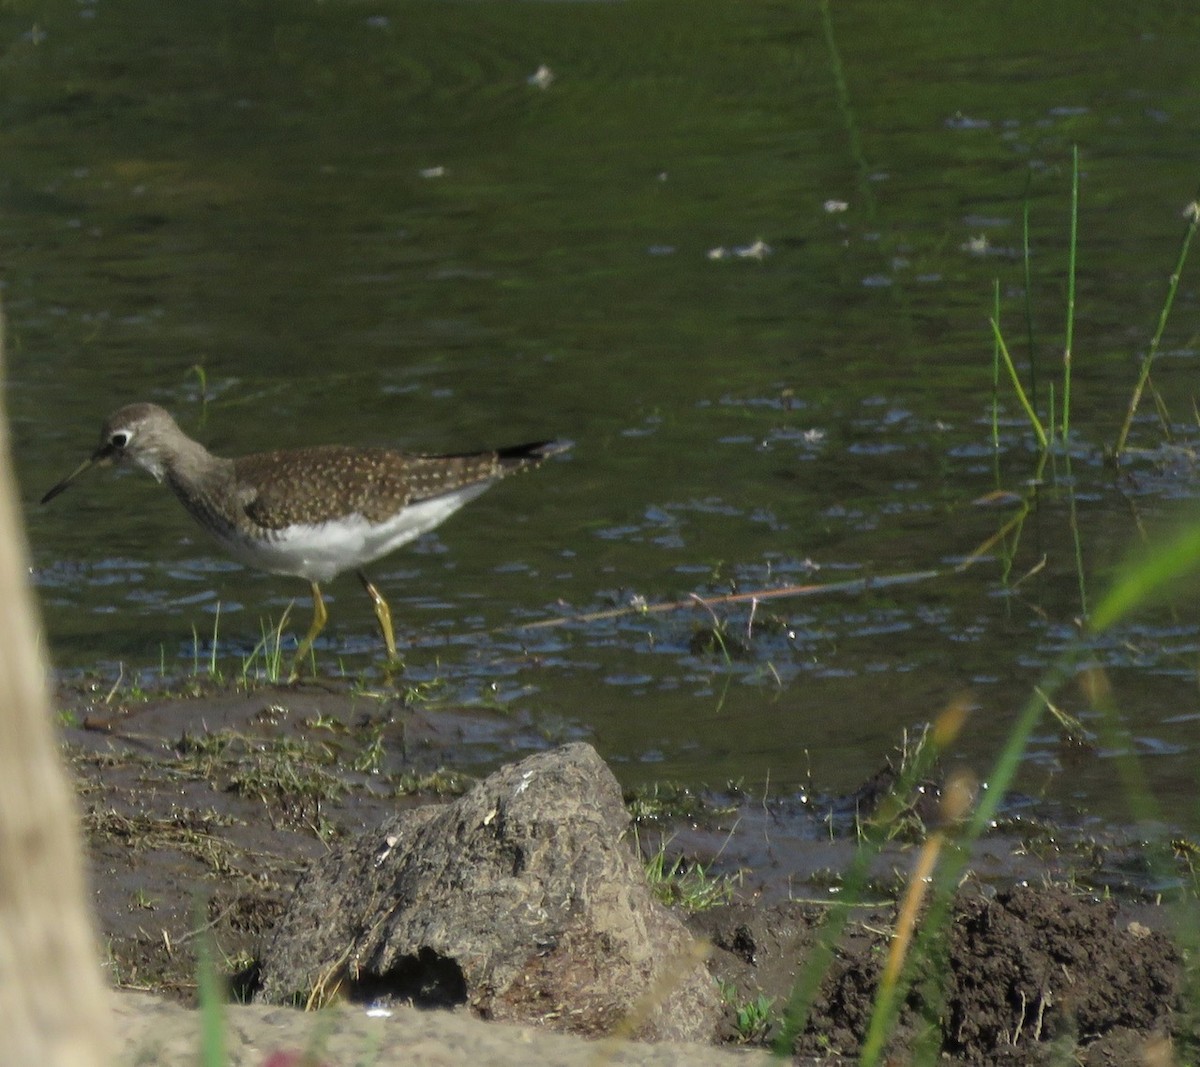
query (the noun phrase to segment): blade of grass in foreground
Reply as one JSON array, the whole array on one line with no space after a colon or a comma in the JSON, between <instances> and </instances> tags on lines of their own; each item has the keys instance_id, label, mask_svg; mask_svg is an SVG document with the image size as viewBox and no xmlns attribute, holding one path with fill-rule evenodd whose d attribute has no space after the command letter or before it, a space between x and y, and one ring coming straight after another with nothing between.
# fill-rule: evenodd
<instances>
[{"instance_id":1,"label":"blade of grass in foreground","mask_svg":"<svg viewBox=\"0 0 1200 1067\"><path fill-rule=\"evenodd\" d=\"M911 965L930 958L949 928L955 891L970 859L970 847L989 827L1017 772L1027 741L1051 698L1077 673L1080 661L1088 647L1083 636L1072 643L1037 686L1011 730L971 820L961 838L944 852L944 859L935 876L930 905L908 958ZM1099 604L1090 621L1092 633L1098 633L1117 623L1136 608L1157 599L1200 566L1200 523L1185 529L1143 561L1127 568ZM1087 671L1082 679L1093 703L1103 712L1102 727L1111 747L1126 754L1118 758L1118 776L1136 817L1145 822L1160 818L1132 745L1120 743L1116 735L1116 711L1101 671ZM916 975L916 966L908 966L901 981L880 988L859 1062L865 1067L880 1063L887 1036L896 1024L904 998Z\"/></svg>"},{"instance_id":2,"label":"blade of grass in foreground","mask_svg":"<svg viewBox=\"0 0 1200 1067\"><path fill-rule=\"evenodd\" d=\"M839 893L833 901L813 947L798 969L793 987L783 1012L780 1030L773 1044L773 1053L778 1058L791 1057L794 1042L807 1025L811 1008L821 982L834 961L837 943L855 908L869 905L866 894L872 859L886 842L888 817L884 814L876 825L867 827L860 845L843 877ZM930 771L940 753L939 745L942 739L935 730L929 733L910 761L904 764L888 803L896 803L896 798L905 797Z\"/></svg>"},{"instance_id":3,"label":"blade of grass in foreground","mask_svg":"<svg viewBox=\"0 0 1200 1067\"><path fill-rule=\"evenodd\" d=\"M959 838L943 852L944 860L934 878L929 907L917 933L903 978L878 993L860 1060L862 1067L874 1067L882 1058L886 1037L894 1027L906 995L915 977L913 962L928 959L949 929L951 911L956 890L969 862L971 847L991 825L1016 773L1029 737L1046 707L1046 694L1053 694L1073 675L1081 648L1077 641L1046 674L1041 683L1027 702L1010 733L981 794L980 802Z\"/></svg>"},{"instance_id":4,"label":"blade of grass in foreground","mask_svg":"<svg viewBox=\"0 0 1200 1067\"><path fill-rule=\"evenodd\" d=\"M199 998L201 1019L199 1061L201 1067L226 1067L226 1055L222 983L217 971L209 932L200 924L202 915L201 907L198 902L195 908L197 927L202 931L197 944Z\"/></svg>"},{"instance_id":5,"label":"blade of grass in foreground","mask_svg":"<svg viewBox=\"0 0 1200 1067\"><path fill-rule=\"evenodd\" d=\"M1096 633L1104 631L1122 619L1132 610L1160 598L1166 593L1176 588L1177 583L1200 566L1200 522L1184 528L1170 541L1154 548L1152 554L1136 565L1125 570L1097 606L1090 619L1090 629Z\"/></svg>"}]
</instances>

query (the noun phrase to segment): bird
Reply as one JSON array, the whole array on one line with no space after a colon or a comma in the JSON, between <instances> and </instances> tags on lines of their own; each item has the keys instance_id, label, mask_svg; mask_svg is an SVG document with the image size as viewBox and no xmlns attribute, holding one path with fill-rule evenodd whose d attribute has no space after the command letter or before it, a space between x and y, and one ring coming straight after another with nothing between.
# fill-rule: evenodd
<instances>
[{"instance_id":1,"label":"bird","mask_svg":"<svg viewBox=\"0 0 1200 1067\"><path fill-rule=\"evenodd\" d=\"M232 458L219 457L185 433L166 409L153 403L134 403L120 408L103 423L99 444L87 459L43 495L41 505L49 503L92 467L132 464L168 486L193 519L240 564L272 574L306 579L310 583L314 619L295 655L289 680L293 682L328 618L320 585L353 568L372 602L391 665L398 661L390 606L363 568L434 528L501 478L536 466L571 447L570 441L544 440L486 451L436 455L408 453L385 448L330 445L269 451Z\"/></svg>"}]
</instances>

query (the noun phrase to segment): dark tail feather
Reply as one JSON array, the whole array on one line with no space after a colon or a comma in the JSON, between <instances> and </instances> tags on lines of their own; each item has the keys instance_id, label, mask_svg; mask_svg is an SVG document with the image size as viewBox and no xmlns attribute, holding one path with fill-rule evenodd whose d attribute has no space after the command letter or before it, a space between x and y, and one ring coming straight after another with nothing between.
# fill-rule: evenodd
<instances>
[{"instance_id":1,"label":"dark tail feather","mask_svg":"<svg viewBox=\"0 0 1200 1067\"><path fill-rule=\"evenodd\" d=\"M572 447L573 442L561 440L551 440L518 445L498 449L495 454L501 469L512 470L534 466L555 455L568 451Z\"/></svg>"}]
</instances>

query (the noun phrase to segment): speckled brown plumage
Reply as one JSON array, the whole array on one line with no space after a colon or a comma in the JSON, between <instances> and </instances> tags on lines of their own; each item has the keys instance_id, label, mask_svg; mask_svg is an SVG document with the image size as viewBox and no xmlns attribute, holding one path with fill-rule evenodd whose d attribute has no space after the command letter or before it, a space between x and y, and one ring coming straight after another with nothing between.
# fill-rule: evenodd
<instances>
[{"instance_id":1,"label":"speckled brown plumage","mask_svg":"<svg viewBox=\"0 0 1200 1067\"><path fill-rule=\"evenodd\" d=\"M535 465L543 458L538 446L525 446L519 455L505 459L497 452L448 456L429 456L400 453L383 449L329 446L255 454L233 460L234 476L244 514L255 524L266 529L278 529L297 523L314 523L349 514L360 514L372 522L382 522L405 506L482 481L492 481L514 471Z\"/></svg>"},{"instance_id":2,"label":"speckled brown plumage","mask_svg":"<svg viewBox=\"0 0 1200 1067\"><path fill-rule=\"evenodd\" d=\"M391 657L396 656L389 608L360 568L432 528L499 479L518 470L529 469L570 446L564 443L542 441L486 452L434 456L403 453L380 448L325 446L268 452L232 459L217 457L181 431L169 413L157 405L141 403L121 408L103 425L100 444L88 460L44 495L43 504L54 498L91 465L132 462L169 486L191 515L242 563L273 573L303 577L311 581L315 620L296 658L305 653L324 624L325 612L318 583L355 568L373 601Z\"/></svg>"}]
</instances>

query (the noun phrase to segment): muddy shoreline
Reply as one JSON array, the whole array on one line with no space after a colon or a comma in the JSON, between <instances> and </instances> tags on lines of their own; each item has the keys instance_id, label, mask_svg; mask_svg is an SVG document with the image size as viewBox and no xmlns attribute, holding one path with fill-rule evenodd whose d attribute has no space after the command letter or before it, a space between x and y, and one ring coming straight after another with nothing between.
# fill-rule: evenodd
<instances>
[{"instance_id":1,"label":"muddy shoreline","mask_svg":"<svg viewBox=\"0 0 1200 1067\"><path fill-rule=\"evenodd\" d=\"M198 939L208 937L235 1000L253 992L258 957L303 870L333 847L401 810L448 801L498 764L551 746L499 713L408 703L393 695L334 684L242 690L199 685L187 693L114 700L100 685L60 687L56 701L83 811L99 922L113 986L129 994L118 1011L128 1049L152 1041L165 1064L194 1037ZM905 1057L927 1039L930 1018L941 1018L943 1055L962 1063L1042 1063L1069 1050L1082 1064L1131 1063L1142 1051L1191 1040L1179 1003L1183 966L1170 936L1179 913L1155 902L1135 839L1017 820L983 842L953 927L970 981L955 973L960 998L937 1009L917 997L902 1012L893 1051ZM768 807L760 798L723 797L718 804L677 786L625 799L639 816L637 837L644 854L665 842L673 857L729 881L731 900L684 917L693 933L713 944L707 964L727 1003L711 1062L721 1061L721 1050L766 1049L777 1036L782 1011L855 846L853 832L790 798ZM880 854L871 873L871 906L856 910L828 970L808 1030L793 1047L799 1063L849 1063L866 1026L900 890L915 855L914 842L901 837ZM289 1028L287 1009L231 1006L240 1021L230 1034L242 1050L230 1062L261 1064ZM395 1005L390 1010L433 1040L446 1035L445 1062L454 1062L453 1042L474 1041L474 1023L461 1009L442 1018ZM325 1036L325 1063L336 1064L337 1039L378 1041L365 1031L401 1023L372 1019L343 1005ZM512 1043L514 1059L493 1048L490 1062L529 1062L533 1034L491 1027L486 1040ZM648 1047L608 1056L618 1062L698 1062L695 1048L654 1060ZM560 1037L537 1061L572 1063L568 1038ZM1023 972L1046 996L1030 999L1012 975ZM310 1023L298 1018L289 1025L301 1037ZM1076 944L1086 945L1084 957L1065 959ZM427 1062L441 1062L429 1044Z\"/></svg>"}]
</instances>

